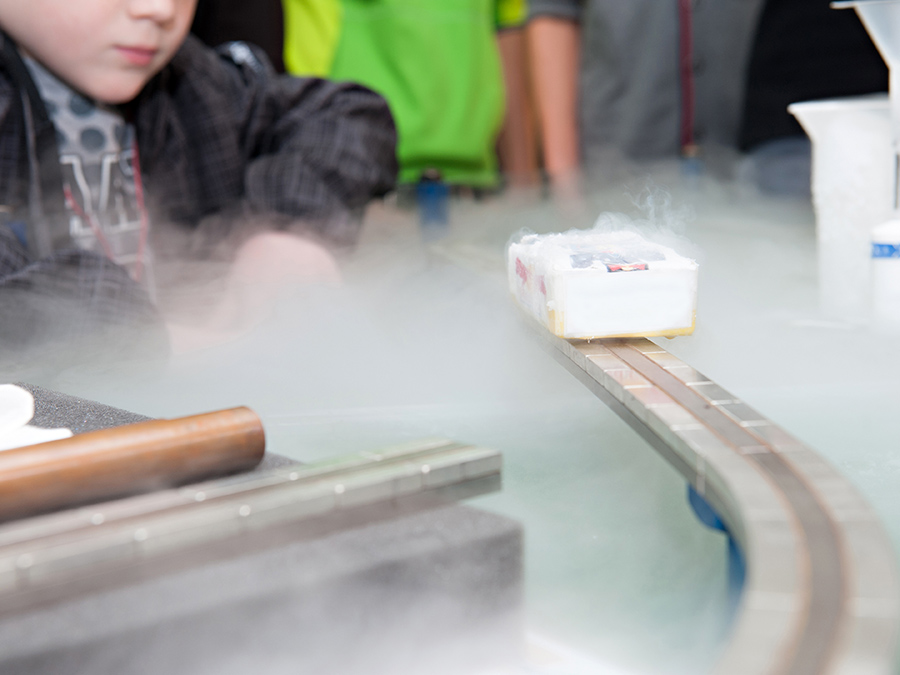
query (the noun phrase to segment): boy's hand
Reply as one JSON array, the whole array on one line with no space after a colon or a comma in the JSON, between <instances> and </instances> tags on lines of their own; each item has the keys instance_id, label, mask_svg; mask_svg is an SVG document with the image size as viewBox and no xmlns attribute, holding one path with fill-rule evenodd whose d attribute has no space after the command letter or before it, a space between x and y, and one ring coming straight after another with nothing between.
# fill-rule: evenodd
<instances>
[{"instance_id":1,"label":"boy's hand","mask_svg":"<svg viewBox=\"0 0 900 675\"><path fill-rule=\"evenodd\" d=\"M234 338L256 326L269 315L279 295L285 288L309 283L340 284L341 276L336 260L325 247L301 236L283 232L268 231L254 235L243 243L238 249L226 280L224 291L210 320L202 325L169 325L173 351L181 353L223 342Z\"/></svg>"}]
</instances>

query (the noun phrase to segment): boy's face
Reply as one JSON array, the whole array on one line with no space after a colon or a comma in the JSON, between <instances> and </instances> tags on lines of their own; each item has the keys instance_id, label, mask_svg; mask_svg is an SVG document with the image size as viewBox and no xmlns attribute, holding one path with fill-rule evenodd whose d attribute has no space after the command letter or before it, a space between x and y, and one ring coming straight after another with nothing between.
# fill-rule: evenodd
<instances>
[{"instance_id":1,"label":"boy's face","mask_svg":"<svg viewBox=\"0 0 900 675\"><path fill-rule=\"evenodd\" d=\"M111 104L124 103L134 98L148 81L171 59L182 43L189 29L197 0L0 0L0 26L9 33L22 49L71 86L89 97Z\"/></svg>"}]
</instances>

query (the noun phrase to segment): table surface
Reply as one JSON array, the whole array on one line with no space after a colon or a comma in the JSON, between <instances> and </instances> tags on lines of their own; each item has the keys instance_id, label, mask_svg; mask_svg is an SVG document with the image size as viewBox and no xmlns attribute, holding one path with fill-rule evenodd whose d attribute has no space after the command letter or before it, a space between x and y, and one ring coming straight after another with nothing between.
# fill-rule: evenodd
<instances>
[{"instance_id":1,"label":"table surface","mask_svg":"<svg viewBox=\"0 0 900 675\"><path fill-rule=\"evenodd\" d=\"M648 179L590 189L582 205L561 207L527 198L452 203L448 236L435 244L423 245L413 213L388 205L370 209L361 245L348 262L344 288L288 288L270 316L238 339L174 357L164 368L150 371L132 366L92 371L81 368L62 372L43 385L150 416L169 417L247 404L264 418L270 450L305 461L436 435L501 449L505 459L503 492L472 501L478 506L515 517L525 525L528 630L583 655L583 672L697 673L710 668L727 636L726 538L700 525L686 504L686 483L654 451L541 349L524 325L507 292L503 255L506 241L522 227L549 232L590 224L599 212L611 212L675 244L700 262L698 321L695 335L657 342L823 454L863 492L883 519L895 545L900 550L900 451L893 425L900 406L900 354L897 337L821 314L818 308L814 217L809 202L764 197L748 189L704 177L688 183L670 166Z\"/></svg>"}]
</instances>

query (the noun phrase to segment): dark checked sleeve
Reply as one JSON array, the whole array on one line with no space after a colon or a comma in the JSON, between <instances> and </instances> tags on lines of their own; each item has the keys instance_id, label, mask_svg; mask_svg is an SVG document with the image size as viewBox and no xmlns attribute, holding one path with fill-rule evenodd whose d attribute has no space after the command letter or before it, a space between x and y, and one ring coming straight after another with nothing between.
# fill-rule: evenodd
<instances>
[{"instance_id":1,"label":"dark checked sleeve","mask_svg":"<svg viewBox=\"0 0 900 675\"><path fill-rule=\"evenodd\" d=\"M168 130L157 128L155 138L165 140L169 148L151 164L152 182L169 206L202 216L240 203L254 212L280 214L313 223L324 237L344 245L355 236L354 212L393 187L397 172L395 126L385 99L361 85L276 75L262 54L242 43L231 43L214 52L189 39L160 83L154 104L172 107L161 116L168 119ZM176 162L183 170L159 169Z\"/></svg>"},{"instance_id":2,"label":"dark checked sleeve","mask_svg":"<svg viewBox=\"0 0 900 675\"><path fill-rule=\"evenodd\" d=\"M0 223L0 326L0 369L15 369L17 364L28 364L32 371L37 364L47 368L109 359L159 357L168 353L168 337L162 321L146 292L133 281L124 269L99 255L82 251L62 251L35 262L28 261L24 248L6 225Z\"/></svg>"}]
</instances>

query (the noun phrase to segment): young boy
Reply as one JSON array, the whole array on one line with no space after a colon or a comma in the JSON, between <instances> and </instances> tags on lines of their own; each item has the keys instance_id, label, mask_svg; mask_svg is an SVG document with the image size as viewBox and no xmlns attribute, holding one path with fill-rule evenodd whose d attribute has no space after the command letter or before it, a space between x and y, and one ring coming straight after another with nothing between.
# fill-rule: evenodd
<instances>
[{"instance_id":1,"label":"young boy","mask_svg":"<svg viewBox=\"0 0 900 675\"><path fill-rule=\"evenodd\" d=\"M164 223L196 228L200 223L236 223L247 217L284 223L299 221L320 241L343 245L353 242L359 222L355 214L372 198L391 189L396 173L395 132L389 109L379 96L361 86L317 80L276 77L264 57L240 42L215 53L187 35L197 0L0 0L0 318L0 353L21 344L38 345L64 325L66 341L86 339L99 327L127 326L134 338L162 332L147 291L153 288L152 232ZM283 235L254 248L291 256L333 274L333 265L324 248Z\"/></svg>"}]
</instances>

